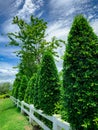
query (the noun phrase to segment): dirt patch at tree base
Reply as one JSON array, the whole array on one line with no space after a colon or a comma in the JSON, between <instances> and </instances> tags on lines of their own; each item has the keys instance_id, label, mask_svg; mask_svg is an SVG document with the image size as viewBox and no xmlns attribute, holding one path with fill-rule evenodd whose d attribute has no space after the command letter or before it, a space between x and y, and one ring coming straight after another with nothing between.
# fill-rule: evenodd
<instances>
[{"instance_id":1,"label":"dirt patch at tree base","mask_svg":"<svg viewBox=\"0 0 98 130\"><path fill-rule=\"evenodd\" d=\"M33 125L33 130L41 130L41 128L40 127L35 125L34 127Z\"/></svg>"}]
</instances>

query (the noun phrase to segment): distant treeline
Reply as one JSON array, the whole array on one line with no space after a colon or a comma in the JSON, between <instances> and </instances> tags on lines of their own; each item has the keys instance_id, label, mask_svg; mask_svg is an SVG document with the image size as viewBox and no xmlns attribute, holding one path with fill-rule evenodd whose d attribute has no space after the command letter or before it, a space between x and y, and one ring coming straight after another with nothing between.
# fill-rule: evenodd
<instances>
[{"instance_id":1,"label":"distant treeline","mask_svg":"<svg viewBox=\"0 0 98 130\"><path fill-rule=\"evenodd\" d=\"M5 94L6 94L11 90L11 86L12 86L10 82L3 82L5 83L0 83L0 95Z\"/></svg>"}]
</instances>

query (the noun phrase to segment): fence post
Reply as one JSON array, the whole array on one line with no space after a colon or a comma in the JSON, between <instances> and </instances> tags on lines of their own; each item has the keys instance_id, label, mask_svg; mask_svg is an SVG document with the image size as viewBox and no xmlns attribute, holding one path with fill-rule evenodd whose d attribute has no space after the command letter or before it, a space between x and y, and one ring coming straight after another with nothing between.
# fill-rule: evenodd
<instances>
[{"instance_id":1,"label":"fence post","mask_svg":"<svg viewBox=\"0 0 98 130\"><path fill-rule=\"evenodd\" d=\"M21 101L21 113L24 114L24 110L23 112L24 106L24 101Z\"/></svg>"},{"instance_id":2,"label":"fence post","mask_svg":"<svg viewBox=\"0 0 98 130\"><path fill-rule=\"evenodd\" d=\"M29 119L30 125L32 123L32 119L31 115L35 114L34 113L34 109L33 111L34 107L33 105L30 105L30 110L29 115Z\"/></svg>"},{"instance_id":3,"label":"fence post","mask_svg":"<svg viewBox=\"0 0 98 130\"><path fill-rule=\"evenodd\" d=\"M55 116L53 116L53 130L58 130L58 129Z\"/></svg>"}]
</instances>

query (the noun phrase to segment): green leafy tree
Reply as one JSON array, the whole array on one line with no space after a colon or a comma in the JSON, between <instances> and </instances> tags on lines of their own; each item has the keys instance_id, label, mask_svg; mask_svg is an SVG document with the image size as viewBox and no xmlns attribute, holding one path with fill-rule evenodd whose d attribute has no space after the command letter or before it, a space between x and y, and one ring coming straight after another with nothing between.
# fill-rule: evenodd
<instances>
[{"instance_id":1,"label":"green leafy tree","mask_svg":"<svg viewBox=\"0 0 98 130\"><path fill-rule=\"evenodd\" d=\"M27 77L24 75L23 75L21 80L19 89L18 94L19 94L18 97L20 101L24 100L24 97L27 86L28 82Z\"/></svg>"},{"instance_id":2,"label":"green leafy tree","mask_svg":"<svg viewBox=\"0 0 98 130\"><path fill-rule=\"evenodd\" d=\"M45 52L43 57L42 60L41 68L40 72L39 83L39 101L40 107L43 111L45 113L49 115L52 115L54 112L57 101L58 103L60 92L60 87L58 75L57 69L52 55L51 53L47 51L48 52Z\"/></svg>"},{"instance_id":3,"label":"green leafy tree","mask_svg":"<svg viewBox=\"0 0 98 130\"><path fill-rule=\"evenodd\" d=\"M64 66L63 70L64 72L63 79L63 83L65 90L65 111L67 107L68 117L68 121L71 123L73 130L97 130L98 128L98 39L93 30L90 26L87 20L81 15L79 15L75 17L75 18L68 36L68 45L67 43L64 59Z\"/></svg>"},{"instance_id":4,"label":"green leafy tree","mask_svg":"<svg viewBox=\"0 0 98 130\"><path fill-rule=\"evenodd\" d=\"M20 50L16 52L16 55L20 58L20 62L18 66L19 70L19 72L28 77L29 80L35 72L36 73L38 71L38 67L40 63L42 55L46 49L47 49L53 53L55 55L57 55L56 49L61 46L60 43L64 41L60 40L57 40L54 36L51 41L52 42L47 42L45 39L46 34L45 33L47 27L47 23L45 22L41 19L36 18L33 16L31 16L30 21L29 23L25 22L23 19L19 19L17 16L13 18L13 24L17 25L19 29L19 31L14 33L8 33L8 38L9 36L10 41L9 45L14 46L20 47L19 48Z\"/></svg>"},{"instance_id":5,"label":"green leafy tree","mask_svg":"<svg viewBox=\"0 0 98 130\"><path fill-rule=\"evenodd\" d=\"M44 39L45 35L45 31L47 26L46 25L47 23L42 20L41 20L37 18L33 18L35 17L31 16L29 24L28 22L27 24L24 20L20 19L16 16L13 20L13 24L17 25L19 29L19 31L14 33L8 33L8 37L10 38L10 43L8 43L12 46L17 46L21 49L20 50L16 52L16 54L19 58L20 56L20 61L21 61L18 67L19 67L19 69L25 76L26 74L28 78L31 78L33 73L35 73L37 70L37 65L39 64L41 55L44 45L43 43L47 43L42 41L44 41L43 37Z\"/></svg>"},{"instance_id":6,"label":"green leafy tree","mask_svg":"<svg viewBox=\"0 0 98 130\"><path fill-rule=\"evenodd\" d=\"M30 80L29 79L28 85L25 92L24 101L30 104L33 104L34 90L34 88L36 80L36 75L33 75Z\"/></svg>"},{"instance_id":7,"label":"green leafy tree","mask_svg":"<svg viewBox=\"0 0 98 130\"><path fill-rule=\"evenodd\" d=\"M5 83L0 83L0 94L5 94L9 93L11 85L9 82L3 82Z\"/></svg>"}]
</instances>

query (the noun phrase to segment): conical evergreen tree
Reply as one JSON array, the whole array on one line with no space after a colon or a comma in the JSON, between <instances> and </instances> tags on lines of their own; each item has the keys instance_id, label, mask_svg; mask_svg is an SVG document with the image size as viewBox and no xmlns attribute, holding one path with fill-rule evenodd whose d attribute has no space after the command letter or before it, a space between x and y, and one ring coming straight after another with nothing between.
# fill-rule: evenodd
<instances>
[{"instance_id":1,"label":"conical evergreen tree","mask_svg":"<svg viewBox=\"0 0 98 130\"><path fill-rule=\"evenodd\" d=\"M54 112L55 106L59 99L60 91L59 89L60 87L58 75L57 69L53 58L52 54L47 51L44 55L42 61L40 73L39 86L39 97L40 97L39 99L40 107L44 112L45 113L49 115L52 115Z\"/></svg>"},{"instance_id":2,"label":"conical evergreen tree","mask_svg":"<svg viewBox=\"0 0 98 130\"><path fill-rule=\"evenodd\" d=\"M18 99L19 93L18 94L20 85L21 80L19 75L17 74L13 84L12 95L13 96L17 99Z\"/></svg>"},{"instance_id":3,"label":"conical evergreen tree","mask_svg":"<svg viewBox=\"0 0 98 130\"><path fill-rule=\"evenodd\" d=\"M29 79L28 85L25 92L24 101L30 104L33 104L34 90L34 88L36 80L36 75L33 74L33 75L30 80Z\"/></svg>"},{"instance_id":4,"label":"conical evergreen tree","mask_svg":"<svg viewBox=\"0 0 98 130\"><path fill-rule=\"evenodd\" d=\"M97 37L90 26L88 22L82 15L79 15L75 17L75 18L68 36L68 44L67 44L64 58L64 62L63 69L64 73L63 78L63 83L65 90L65 107L67 108L68 116L68 120L71 124L74 130L97 130L98 128L98 41Z\"/></svg>"},{"instance_id":5,"label":"conical evergreen tree","mask_svg":"<svg viewBox=\"0 0 98 130\"><path fill-rule=\"evenodd\" d=\"M25 75L23 75L21 81L19 89L19 96L18 96L20 101L24 100L24 97L27 86L28 83L27 78Z\"/></svg>"},{"instance_id":6,"label":"conical evergreen tree","mask_svg":"<svg viewBox=\"0 0 98 130\"><path fill-rule=\"evenodd\" d=\"M13 85L12 94L12 96L16 97L15 96L15 91L17 82L15 78Z\"/></svg>"},{"instance_id":7,"label":"conical evergreen tree","mask_svg":"<svg viewBox=\"0 0 98 130\"><path fill-rule=\"evenodd\" d=\"M40 100L39 95L40 90L39 87L39 81L40 73L40 69L39 67L37 74L36 73L36 78L34 88L34 95L33 100L35 108L40 109L39 100Z\"/></svg>"}]
</instances>

